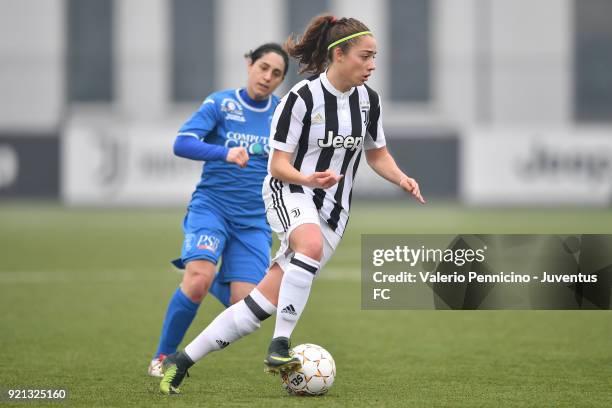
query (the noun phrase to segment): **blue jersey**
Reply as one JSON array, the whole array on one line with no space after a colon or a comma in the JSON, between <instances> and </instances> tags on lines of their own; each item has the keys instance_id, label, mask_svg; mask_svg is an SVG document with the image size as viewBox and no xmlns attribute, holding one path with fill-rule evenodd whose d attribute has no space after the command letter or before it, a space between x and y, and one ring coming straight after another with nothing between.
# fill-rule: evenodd
<instances>
[{"instance_id":1,"label":"blue jersey","mask_svg":"<svg viewBox=\"0 0 612 408\"><path fill-rule=\"evenodd\" d=\"M267 227L264 205L261 192L263 181L267 174L267 165L269 150L269 138L271 119L280 99L272 95L265 101L251 101L244 90L232 89L214 93L207 97L200 107L179 130L178 136L194 136L207 143L228 148L241 146L245 147L250 157L247 167L241 168L237 165L220 160L206 162L203 167L202 175L190 202L189 208L209 209L218 212L233 223L244 226Z\"/></svg>"}]
</instances>

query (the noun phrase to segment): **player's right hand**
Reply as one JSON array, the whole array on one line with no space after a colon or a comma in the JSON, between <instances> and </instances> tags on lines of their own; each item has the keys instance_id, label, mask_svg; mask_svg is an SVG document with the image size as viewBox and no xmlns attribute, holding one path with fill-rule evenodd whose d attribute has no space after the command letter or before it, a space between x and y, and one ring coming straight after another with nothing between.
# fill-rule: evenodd
<instances>
[{"instance_id":1,"label":"player's right hand","mask_svg":"<svg viewBox=\"0 0 612 408\"><path fill-rule=\"evenodd\" d=\"M242 168L246 167L249 160L249 155L244 147L233 147L235 148L230 148L226 158L226 162L236 164Z\"/></svg>"},{"instance_id":2,"label":"player's right hand","mask_svg":"<svg viewBox=\"0 0 612 408\"><path fill-rule=\"evenodd\" d=\"M336 175L333 171L328 169L328 170L321 172L316 172L312 174L307 177L307 186L313 188L318 188L327 189L333 186L339 182L344 175Z\"/></svg>"},{"instance_id":3,"label":"player's right hand","mask_svg":"<svg viewBox=\"0 0 612 408\"><path fill-rule=\"evenodd\" d=\"M401 188L402 188L406 191L414 196L416 200L422 204L426 204L426 200L422 196L420 192L420 188L418 184L414 178L406 177L401 180L399 184Z\"/></svg>"}]
</instances>

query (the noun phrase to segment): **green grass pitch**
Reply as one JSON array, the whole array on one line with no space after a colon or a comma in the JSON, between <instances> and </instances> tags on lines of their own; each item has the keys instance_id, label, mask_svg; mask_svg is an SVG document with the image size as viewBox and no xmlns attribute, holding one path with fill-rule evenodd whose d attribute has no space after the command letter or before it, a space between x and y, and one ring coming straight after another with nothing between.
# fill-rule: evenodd
<instances>
[{"instance_id":1,"label":"green grass pitch","mask_svg":"<svg viewBox=\"0 0 612 408\"><path fill-rule=\"evenodd\" d=\"M335 257L315 283L307 309L293 337L293 343L312 342L326 347L336 359L338 372L334 386L327 396L312 398L291 397L282 391L279 378L264 374L262 362L273 327L272 318L259 331L225 350L208 356L193 368L180 396L164 397L158 393L158 381L145 373L156 344L166 305L180 278L167 263L180 250L182 210L70 209L47 205L0 204L0 388L67 388L68 400L55 403L33 402L33 406L143 406L184 407L205 406L341 406L488 407L493 406L612 407L612 313L592 311L365 311L360 309L359 258L361 233L612 233L612 212L608 210L463 209L451 206L418 206L409 201L384 205L356 202L347 233ZM207 298L185 340L191 340L222 308L213 298ZM0 401L0 406L29 406L28 402L10 403Z\"/></svg>"}]
</instances>

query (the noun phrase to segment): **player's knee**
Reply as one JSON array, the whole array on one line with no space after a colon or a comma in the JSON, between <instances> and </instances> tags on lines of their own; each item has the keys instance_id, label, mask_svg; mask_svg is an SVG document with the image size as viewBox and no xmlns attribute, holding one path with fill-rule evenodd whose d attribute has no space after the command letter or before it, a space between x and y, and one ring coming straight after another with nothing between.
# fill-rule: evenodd
<instances>
[{"instance_id":1,"label":"player's knee","mask_svg":"<svg viewBox=\"0 0 612 408\"><path fill-rule=\"evenodd\" d=\"M202 301L205 296L206 296L211 285L213 276L206 269L194 267L190 268L188 267L183 278L182 288L186 295L194 302L198 303Z\"/></svg>"},{"instance_id":2,"label":"player's knee","mask_svg":"<svg viewBox=\"0 0 612 408\"><path fill-rule=\"evenodd\" d=\"M208 292L208 287L204 287L203 285L193 282L190 284L182 283L182 289L185 294L192 302L199 303L204 299Z\"/></svg>"},{"instance_id":3,"label":"player's knee","mask_svg":"<svg viewBox=\"0 0 612 408\"><path fill-rule=\"evenodd\" d=\"M323 256L323 242L321 237L312 237L309 239L299 243L294 250L295 252L300 253L308 257L317 261L321 260Z\"/></svg>"}]
</instances>

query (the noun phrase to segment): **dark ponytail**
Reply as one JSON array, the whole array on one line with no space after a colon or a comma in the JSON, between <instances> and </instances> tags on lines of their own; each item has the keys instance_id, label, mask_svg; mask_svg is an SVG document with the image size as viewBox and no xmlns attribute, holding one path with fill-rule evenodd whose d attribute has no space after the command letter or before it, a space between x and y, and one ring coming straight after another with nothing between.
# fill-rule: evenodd
<instances>
[{"instance_id":1,"label":"dark ponytail","mask_svg":"<svg viewBox=\"0 0 612 408\"><path fill-rule=\"evenodd\" d=\"M369 30L367 26L358 20L353 18L345 18L337 19L333 16L329 14L323 14L316 17L311 20L304 32L299 38L292 34L285 42L284 47L287 51L289 55L297 60L300 66L299 73L320 73L324 71L328 63L332 61L332 52L335 47L328 51L328 46L337 40L356 33ZM355 38L344 42L338 45L345 53L359 38Z\"/></svg>"}]
</instances>

